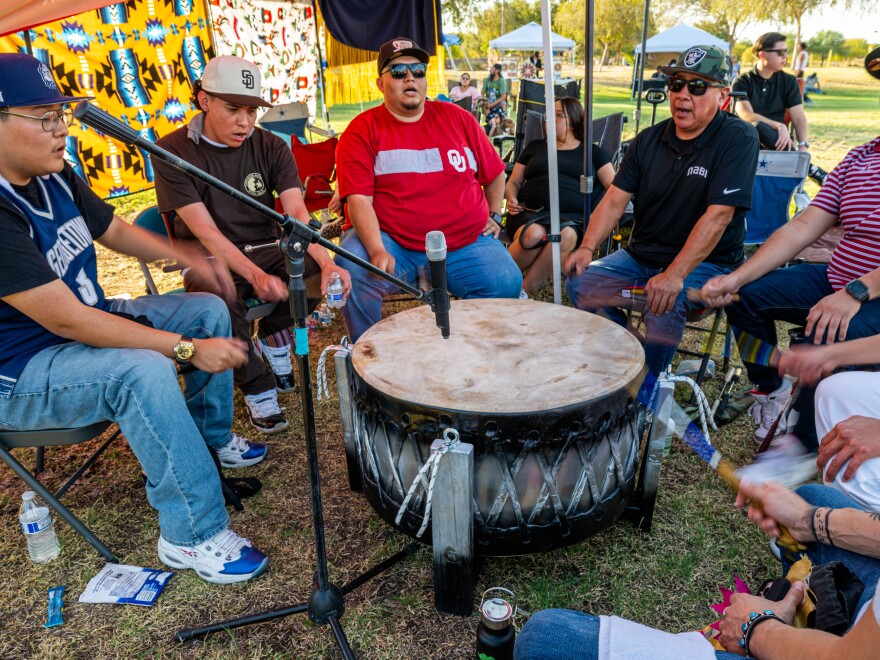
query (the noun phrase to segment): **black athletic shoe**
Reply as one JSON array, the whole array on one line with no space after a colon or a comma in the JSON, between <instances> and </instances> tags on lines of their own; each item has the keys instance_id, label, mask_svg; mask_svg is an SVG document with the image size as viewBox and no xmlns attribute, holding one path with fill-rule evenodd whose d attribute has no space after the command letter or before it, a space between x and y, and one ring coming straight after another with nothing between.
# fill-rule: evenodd
<instances>
[{"instance_id":1,"label":"black athletic shoe","mask_svg":"<svg viewBox=\"0 0 880 660\"><path fill-rule=\"evenodd\" d=\"M274 374L276 385L276 390L278 393L289 394L294 393L298 390L298 386L295 377L294 373L280 375L278 374Z\"/></svg>"},{"instance_id":2,"label":"black athletic shoe","mask_svg":"<svg viewBox=\"0 0 880 660\"><path fill-rule=\"evenodd\" d=\"M279 406L276 393L274 389L255 395L245 395L244 397L247 407L251 424L259 431L265 434L280 433L288 428L288 423Z\"/></svg>"}]
</instances>

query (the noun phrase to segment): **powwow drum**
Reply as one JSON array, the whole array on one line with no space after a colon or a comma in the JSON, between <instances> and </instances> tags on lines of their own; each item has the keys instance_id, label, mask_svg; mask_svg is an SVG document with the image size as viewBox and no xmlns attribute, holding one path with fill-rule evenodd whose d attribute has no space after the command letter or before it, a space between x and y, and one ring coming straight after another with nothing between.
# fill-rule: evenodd
<instances>
[{"instance_id":1,"label":"powwow drum","mask_svg":"<svg viewBox=\"0 0 880 660\"><path fill-rule=\"evenodd\" d=\"M422 306L401 312L376 324L355 343L351 355L350 401L341 401L343 419L350 426L347 444L350 470L357 469L365 496L383 520L414 537L420 527L426 504L424 488L411 499L399 525L394 521L412 483L430 455L430 445L450 426L474 447L473 503L475 554L495 556L540 552L578 542L612 524L624 511L635 485L639 448L636 395L645 373L644 351L633 335L606 319L567 307L528 300L485 299L453 301L450 313L451 337L442 340L430 307Z\"/></svg>"}]
</instances>

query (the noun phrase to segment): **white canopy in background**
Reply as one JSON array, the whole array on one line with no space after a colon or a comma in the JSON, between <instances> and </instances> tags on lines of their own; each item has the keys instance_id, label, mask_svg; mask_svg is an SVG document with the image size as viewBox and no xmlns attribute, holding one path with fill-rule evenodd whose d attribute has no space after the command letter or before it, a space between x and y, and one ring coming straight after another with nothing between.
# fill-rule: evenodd
<instances>
[{"instance_id":1,"label":"white canopy in background","mask_svg":"<svg viewBox=\"0 0 880 660\"><path fill-rule=\"evenodd\" d=\"M0 36L64 18L87 11L100 8L113 3L113 0L4 0L0 5Z\"/></svg>"},{"instance_id":2,"label":"white canopy in background","mask_svg":"<svg viewBox=\"0 0 880 660\"><path fill-rule=\"evenodd\" d=\"M703 30L681 23L646 40L646 54L659 53L667 53L678 54L692 46L699 45L714 45L727 52L730 45L725 41ZM641 53L641 42L635 46L635 54Z\"/></svg>"},{"instance_id":3,"label":"white canopy in background","mask_svg":"<svg viewBox=\"0 0 880 660\"><path fill-rule=\"evenodd\" d=\"M542 27L533 21L525 25L493 40L489 44L490 48L497 50L522 50L541 51L543 48ZM562 50L572 50L575 46L575 42L551 31L553 51Z\"/></svg>"}]
</instances>

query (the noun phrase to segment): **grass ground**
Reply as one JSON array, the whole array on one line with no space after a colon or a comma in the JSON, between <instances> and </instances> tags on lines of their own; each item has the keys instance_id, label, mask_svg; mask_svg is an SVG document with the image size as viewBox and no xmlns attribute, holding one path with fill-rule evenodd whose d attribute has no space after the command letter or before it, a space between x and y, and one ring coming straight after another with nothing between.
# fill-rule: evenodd
<instances>
[{"instance_id":1,"label":"grass ground","mask_svg":"<svg viewBox=\"0 0 880 660\"><path fill-rule=\"evenodd\" d=\"M249 537L272 558L267 574L247 584L223 586L207 585L189 571L177 574L153 608L78 604L77 597L103 564L102 558L63 523L56 525L63 549L60 558L44 566L31 565L15 518L22 486L6 467L0 471L0 658L339 658L327 629L314 627L302 616L218 635L203 642L176 643L172 635L179 629L303 601L310 594L313 565L305 456L298 399L282 396L291 424L288 432L272 438L266 463L244 471L263 480L263 493L246 502L245 512L232 514L234 528ZM717 584L729 585L735 572L753 586L778 570L763 538L732 505L733 496L690 451L676 441L663 465L652 533L639 533L627 520L573 547L533 556L489 559L482 563L475 594L498 584L513 589L528 612L552 606L615 614L674 631L697 629L714 619L708 605L718 600ZM472 657L477 619L438 614L433 607L432 562L427 549L349 595L342 623L358 657L368 658L422 657L452 659ZM336 400L317 404L317 428L331 578L341 585L409 542L376 516L363 498L348 489L338 408ZM158 567L155 545L158 534L156 515L145 499L138 463L124 443L116 445L68 495L66 501L118 554L122 563ZM851 147L877 135L877 89L861 70L830 69L819 74L827 93L808 110L815 160L828 169ZM142 293L143 280L134 262L100 252L104 288L110 295ZM754 449L751 423L741 418L712 436L719 449L739 465L749 461ZM596 110L632 110L626 99L626 70L597 74ZM87 454L90 446L48 451L46 480L57 485ZM67 585L64 626L44 630L47 587ZM345 331L340 319L312 336L312 367L323 346L336 342ZM116 201L120 212L130 220L139 209L153 201L151 192ZM335 107L331 113L339 131L356 110ZM235 430L253 438L238 398ZM177 275L159 274L166 289L178 285ZM705 386L711 401L721 381L717 377ZM18 453L27 465L33 461L33 452Z\"/></svg>"}]
</instances>

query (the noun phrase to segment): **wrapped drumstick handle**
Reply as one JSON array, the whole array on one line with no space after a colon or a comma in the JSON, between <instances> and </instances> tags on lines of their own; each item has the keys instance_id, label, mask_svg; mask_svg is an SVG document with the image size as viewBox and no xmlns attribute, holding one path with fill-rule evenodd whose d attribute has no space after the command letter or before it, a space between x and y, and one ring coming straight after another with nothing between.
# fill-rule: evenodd
<instances>
[{"instance_id":1,"label":"wrapped drumstick handle","mask_svg":"<svg viewBox=\"0 0 880 660\"><path fill-rule=\"evenodd\" d=\"M689 288L686 293L687 300L692 303L698 303L708 307L714 306L708 303L701 289L695 288ZM738 302L740 298L739 294L733 293L731 295L734 302Z\"/></svg>"}]
</instances>

